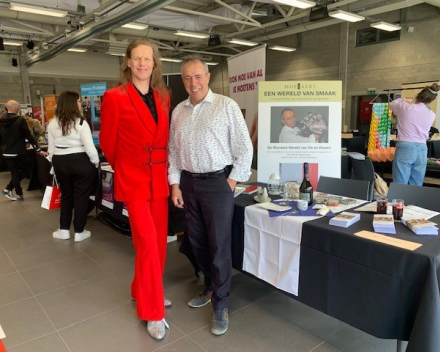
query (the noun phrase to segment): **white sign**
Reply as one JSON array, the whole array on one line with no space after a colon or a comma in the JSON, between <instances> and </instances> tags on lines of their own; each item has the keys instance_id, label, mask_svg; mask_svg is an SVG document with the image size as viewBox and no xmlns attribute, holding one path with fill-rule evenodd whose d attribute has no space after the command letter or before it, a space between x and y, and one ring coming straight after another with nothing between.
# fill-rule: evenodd
<instances>
[{"instance_id":1,"label":"white sign","mask_svg":"<svg viewBox=\"0 0 440 352\"><path fill-rule=\"evenodd\" d=\"M319 176L340 177L341 167L341 136L340 132L342 104L342 81L281 81L279 82L263 82L259 83L258 160L258 181L266 183L272 173L278 173L283 181L294 180L301 182L303 178L303 162L309 162L309 177L314 189L316 190Z\"/></svg>"}]
</instances>

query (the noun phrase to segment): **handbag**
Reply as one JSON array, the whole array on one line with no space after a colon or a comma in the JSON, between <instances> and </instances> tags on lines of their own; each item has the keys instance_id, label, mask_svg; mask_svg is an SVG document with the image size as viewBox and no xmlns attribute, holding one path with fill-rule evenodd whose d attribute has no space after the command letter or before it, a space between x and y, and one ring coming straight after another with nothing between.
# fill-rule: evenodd
<instances>
[{"instance_id":1,"label":"handbag","mask_svg":"<svg viewBox=\"0 0 440 352\"><path fill-rule=\"evenodd\" d=\"M51 186L46 186L46 187L41 205L41 207L48 210L59 209L61 205L61 193L59 185L57 182L55 175L53 178L53 182Z\"/></svg>"},{"instance_id":2,"label":"handbag","mask_svg":"<svg viewBox=\"0 0 440 352\"><path fill-rule=\"evenodd\" d=\"M388 186L386 182L376 173L375 172L374 189L374 195L377 196L387 197L388 191Z\"/></svg>"}]
</instances>

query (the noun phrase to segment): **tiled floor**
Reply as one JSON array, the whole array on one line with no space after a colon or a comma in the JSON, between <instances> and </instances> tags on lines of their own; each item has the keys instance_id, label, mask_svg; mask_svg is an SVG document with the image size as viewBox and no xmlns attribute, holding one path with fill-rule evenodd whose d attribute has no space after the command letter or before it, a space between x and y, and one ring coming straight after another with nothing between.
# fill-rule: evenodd
<instances>
[{"instance_id":1,"label":"tiled floor","mask_svg":"<svg viewBox=\"0 0 440 352\"><path fill-rule=\"evenodd\" d=\"M214 337L209 330L212 311L210 306L194 310L185 303L203 288L194 276L192 267L184 256L178 252L178 242L169 243L164 281L167 296L174 304L165 313L171 328L161 343L149 337L145 323L138 320L130 295L130 284L132 277L134 253L130 240L90 217L87 228L92 231L92 238L81 243L52 239L52 232L58 228L59 211L48 211L40 208L41 196L39 191L25 192L25 202L17 203L0 196L0 323L6 335L3 342L8 352L96 352L175 351L179 352L226 351L305 351L324 352L347 351L395 352L396 340L380 340L306 306L241 273L235 273L232 283L230 313L230 328L224 337ZM8 173L0 173L0 188L4 187L9 177Z\"/></svg>"}]
</instances>

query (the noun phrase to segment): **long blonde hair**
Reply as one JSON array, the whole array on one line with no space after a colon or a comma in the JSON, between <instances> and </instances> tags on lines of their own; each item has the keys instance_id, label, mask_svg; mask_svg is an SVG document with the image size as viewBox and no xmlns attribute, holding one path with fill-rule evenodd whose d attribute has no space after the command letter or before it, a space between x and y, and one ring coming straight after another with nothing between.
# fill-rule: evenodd
<instances>
[{"instance_id":1,"label":"long blonde hair","mask_svg":"<svg viewBox=\"0 0 440 352\"><path fill-rule=\"evenodd\" d=\"M120 68L120 76L118 81L118 85L124 86L131 82L132 82L132 74L131 69L128 65L128 60L131 59L132 50L141 45L143 45L151 47L153 51L153 55L154 67L150 80L150 85L153 90L158 92L160 96L162 101L167 101L170 91L163 78L163 69L160 52L157 46L153 41L143 38L133 38L128 45L125 51L125 56Z\"/></svg>"}]
</instances>

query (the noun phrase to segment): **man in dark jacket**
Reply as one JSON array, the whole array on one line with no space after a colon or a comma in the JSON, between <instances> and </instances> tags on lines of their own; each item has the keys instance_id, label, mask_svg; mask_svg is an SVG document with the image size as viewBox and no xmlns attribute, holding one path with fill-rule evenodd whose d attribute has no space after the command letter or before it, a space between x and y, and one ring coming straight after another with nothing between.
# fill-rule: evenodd
<instances>
[{"instance_id":1,"label":"man in dark jacket","mask_svg":"<svg viewBox=\"0 0 440 352\"><path fill-rule=\"evenodd\" d=\"M28 160L26 146L26 140L34 147L36 151L45 156L48 153L42 152L31 133L24 118L18 115L19 109L19 102L11 100L6 103L7 114L0 119L0 143L2 152L11 175L11 181L2 192L8 199L13 200L23 201L23 191L20 184L21 180L27 175L28 167ZM13 196L12 192L15 187L16 198Z\"/></svg>"}]
</instances>

